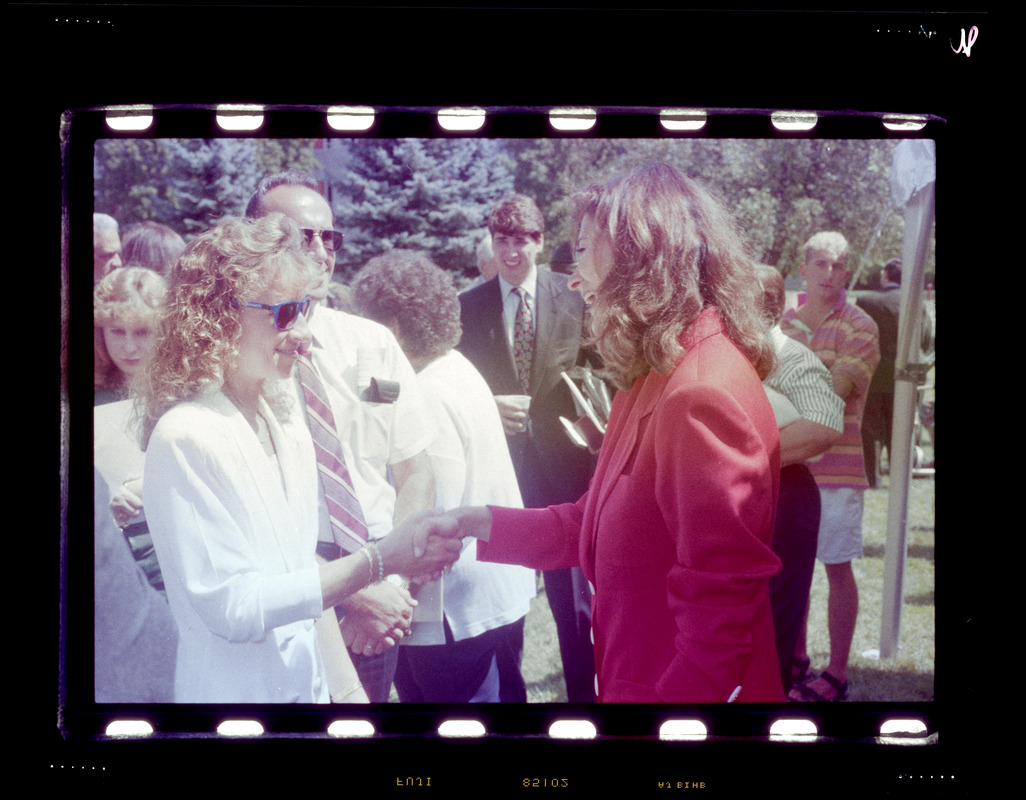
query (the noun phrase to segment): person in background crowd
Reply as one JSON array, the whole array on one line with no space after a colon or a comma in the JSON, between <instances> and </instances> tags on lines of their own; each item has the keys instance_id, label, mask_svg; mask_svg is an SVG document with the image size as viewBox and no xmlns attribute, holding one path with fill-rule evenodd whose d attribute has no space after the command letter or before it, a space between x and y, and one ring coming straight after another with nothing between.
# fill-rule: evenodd
<instances>
[{"instance_id":1,"label":"person in background crowd","mask_svg":"<svg viewBox=\"0 0 1026 800\"><path fill-rule=\"evenodd\" d=\"M559 244L555 249L550 260L549 267L551 271L569 275L572 274L575 264L572 248L570 242L566 241Z\"/></svg>"},{"instance_id":2,"label":"person in background crowd","mask_svg":"<svg viewBox=\"0 0 1026 800\"><path fill-rule=\"evenodd\" d=\"M902 260L896 257L886 264L880 275L880 290L857 297L855 304L876 322L879 335L880 361L873 375L866 398L861 430L867 479L871 488L876 488L880 481L880 455L883 448L887 448L889 458L894 408L895 378L899 327ZM932 350L932 323L927 309L923 303L920 321L919 346L923 353Z\"/></svg>"},{"instance_id":3,"label":"person in background crowd","mask_svg":"<svg viewBox=\"0 0 1026 800\"><path fill-rule=\"evenodd\" d=\"M106 481L110 498L110 513L129 545L133 556L152 586L159 592L164 592L163 579L156 554L142 510L142 453L139 448L133 401L129 397L132 382L141 372L148 358L167 289L166 282L157 272L141 267L121 267L107 274L94 289L94 465Z\"/></svg>"},{"instance_id":4,"label":"person in background crowd","mask_svg":"<svg viewBox=\"0 0 1026 800\"><path fill-rule=\"evenodd\" d=\"M159 274L141 267L117 268L107 274L94 289L94 405L125 399L128 395L130 383L145 363L151 344L151 338L159 310L166 292L166 282Z\"/></svg>"},{"instance_id":5,"label":"person in background crowd","mask_svg":"<svg viewBox=\"0 0 1026 800\"><path fill-rule=\"evenodd\" d=\"M94 267L93 285L99 283L105 275L114 269L120 268L123 264L121 257L121 245L118 224L114 218L106 214L93 213L93 245Z\"/></svg>"},{"instance_id":6,"label":"person in background crowd","mask_svg":"<svg viewBox=\"0 0 1026 800\"><path fill-rule=\"evenodd\" d=\"M843 701L848 697L848 660L858 612L858 590L851 561L862 555L862 518L864 489L868 488L863 459L860 425L868 387L880 356L877 325L867 314L846 301L848 241L838 232L820 232L811 237L804 247L804 261L799 270L808 288L797 309L786 310L781 321L782 332L810 348L830 371L835 393L845 401L844 430L841 439L810 467L821 492L821 516L816 556L825 566L829 592L827 613L830 644L829 665L807 684L795 686L788 695L792 701ZM794 659L801 665L808 662L805 622L800 633Z\"/></svg>"},{"instance_id":7,"label":"person in background crowd","mask_svg":"<svg viewBox=\"0 0 1026 800\"><path fill-rule=\"evenodd\" d=\"M762 290L762 305L772 326L771 334L778 361L777 369L763 381L779 427L781 459L780 485L773 539L773 550L782 562L782 572L770 579L770 597L774 620L775 639L784 690L789 691L793 682L804 682L810 664L794 660L795 647L802 627L814 570L821 507L819 489L806 463L818 457L837 441L843 432L844 403L835 393L829 371L809 349L782 333L779 323L785 307L784 281L780 271L767 265L757 265L757 274Z\"/></svg>"},{"instance_id":8,"label":"person in background crowd","mask_svg":"<svg viewBox=\"0 0 1026 800\"><path fill-rule=\"evenodd\" d=\"M167 703L173 701L175 657L178 637L176 626L166 600L150 585L132 556L124 538L114 525L106 511L108 503L106 483L98 471L94 476L94 702L99 703Z\"/></svg>"},{"instance_id":9,"label":"person in background crowd","mask_svg":"<svg viewBox=\"0 0 1026 800\"><path fill-rule=\"evenodd\" d=\"M412 518L388 536L328 563L318 564L315 556L318 528L318 463L313 440L291 389L294 371L310 351L312 336L305 317L312 303L308 291L321 281L322 264L307 254L299 228L283 214L273 213L255 221L229 220L194 239L175 267L156 345L142 384L145 407L141 438L146 452L147 513L179 635L175 680L175 702L208 703L358 702L367 700L349 658L333 610L344 598L391 573L434 578L458 557L458 547L435 536L417 551L412 541L420 523Z\"/></svg>"},{"instance_id":10,"label":"person in background crowd","mask_svg":"<svg viewBox=\"0 0 1026 800\"><path fill-rule=\"evenodd\" d=\"M479 270L481 283L487 282L493 278L498 274L499 268L498 260L494 253L492 245L492 238L490 233L486 233L479 244L476 251L477 265Z\"/></svg>"},{"instance_id":11,"label":"person in background crowd","mask_svg":"<svg viewBox=\"0 0 1026 800\"><path fill-rule=\"evenodd\" d=\"M599 702L669 703L776 702L783 701L767 582L781 567L771 548L779 474L779 440L774 416L761 382L775 364L753 267L728 213L697 184L666 164L652 164L574 196L577 263L571 283L591 306L593 335L604 363L618 387L591 487L579 501L537 509L471 508L454 511L461 534L478 537L478 558L547 569L581 564L594 585L593 631Z\"/></svg>"},{"instance_id":12,"label":"person in background crowd","mask_svg":"<svg viewBox=\"0 0 1026 800\"><path fill-rule=\"evenodd\" d=\"M582 343L584 303L568 286L567 276L537 268L536 261L544 246L544 218L533 200L521 194L511 194L499 201L488 216L488 225L499 266L496 277L460 295L463 335L458 348L482 375L496 399L525 507L540 507L577 500L586 490L594 467L592 456L570 442L558 417L576 418L574 401L561 375L586 359ZM545 593L556 623L569 702L594 702L594 652L590 636L591 590L578 564L547 570L544 576ZM503 396L530 397L527 412Z\"/></svg>"},{"instance_id":13,"label":"person in background crowd","mask_svg":"<svg viewBox=\"0 0 1026 800\"><path fill-rule=\"evenodd\" d=\"M181 236L168 226L154 221L144 221L130 226L126 229L122 238L122 261L127 266L140 266L154 270L167 277L186 246Z\"/></svg>"},{"instance_id":14,"label":"person in background crowd","mask_svg":"<svg viewBox=\"0 0 1026 800\"><path fill-rule=\"evenodd\" d=\"M352 288L359 312L391 328L413 366L438 433L428 448L436 480L436 509L491 503L520 508L521 498L498 411L486 382L464 356L453 349L461 335L459 299L451 278L423 254L410 251L393 251L370 260L357 275ZM469 541L449 574L420 588L412 637L403 641L396 681L402 702L527 702L526 687L520 671L525 616L535 593L535 572L522 567L478 562L475 542Z\"/></svg>"}]
</instances>

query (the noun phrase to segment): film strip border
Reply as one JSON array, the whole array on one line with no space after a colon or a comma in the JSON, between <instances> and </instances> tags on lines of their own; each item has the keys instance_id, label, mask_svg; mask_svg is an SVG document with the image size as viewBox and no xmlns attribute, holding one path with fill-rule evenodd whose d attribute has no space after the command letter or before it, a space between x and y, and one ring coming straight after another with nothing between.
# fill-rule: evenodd
<instances>
[{"instance_id":1,"label":"film strip border","mask_svg":"<svg viewBox=\"0 0 1026 800\"><path fill-rule=\"evenodd\" d=\"M837 740L886 745L935 744L943 711L936 703L838 705L826 707L702 707L683 709L661 706L586 707L558 706L468 706L457 708L411 707L395 704L341 710L335 707L294 710L275 707L261 709L97 706L91 700L89 676L70 676L66 671L62 707L68 735L96 740L147 737L279 738L300 734L347 741L408 736L448 739L507 738L541 738L554 741L599 740L621 737L683 741L768 741L782 744ZM76 110L68 113L66 207L74 227L76 210L90 207L88 156L97 138L221 137L304 138L364 136L379 138L434 137L773 138L926 138L943 141L945 120L932 114L712 108L704 109L629 107L508 107L437 108L415 107L300 107L213 105L202 107L125 106ZM69 490L75 495L85 461L80 450L71 449ZM65 642L79 653L91 653L91 636L65 629ZM64 565L72 574L89 568L87 560Z\"/></svg>"},{"instance_id":2,"label":"film strip border","mask_svg":"<svg viewBox=\"0 0 1026 800\"><path fill-rule=\"evenodd\" d=\"M92 123L102 120L104 127L95 135L167 137L257 136L265 138L352 136L364 135L381 138L456 136L506 137L589 136L638 138L684 136L735 138L810 135L819 138L884 138L903 135L933 137L944 120L935 114L902 111L865 113L839 110L600 106L518 107L505 106L395 107L348 106L296 107L250 104L215 104L204 107L158 107L143 104L106 107L90 114Z\"/></svg>"}]
</instances>

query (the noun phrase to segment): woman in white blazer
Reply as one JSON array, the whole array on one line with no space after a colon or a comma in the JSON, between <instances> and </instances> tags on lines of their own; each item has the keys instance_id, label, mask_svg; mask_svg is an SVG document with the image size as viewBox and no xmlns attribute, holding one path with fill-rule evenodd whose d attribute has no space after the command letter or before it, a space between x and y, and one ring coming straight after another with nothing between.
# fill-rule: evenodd
<instances>
[{"instance_id":1,"label":"woman in white blazer","mask_svg":"<svg viewBox=\"0 0 1026 800\"><path fill-rule=\"evenodd\" d=\"M311 337L304 317L309 306L308 287L318 279L319 264L306 254L299 228L280 213L257 220L230 220L194 239L174 269L158 337L144 383L143 445L146 450L146 509L170 604L180 633L175 675L175 701L193 703L365 702L331 608L345 597L386 574L434 575L457 557L459 548L435 536L419 558L414 555L411 533L425 517L414 517L387 537L345 558L319 565L316 559L318 476L314 452L302 409L290 406L283 384L291 378L296 363L309 349Z\"/></svg>"}]
</instances>

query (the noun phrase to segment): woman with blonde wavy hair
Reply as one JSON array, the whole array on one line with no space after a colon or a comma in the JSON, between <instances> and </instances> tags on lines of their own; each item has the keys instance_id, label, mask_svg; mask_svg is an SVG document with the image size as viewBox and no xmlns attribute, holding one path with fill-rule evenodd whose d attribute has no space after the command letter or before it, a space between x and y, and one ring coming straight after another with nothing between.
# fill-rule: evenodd
<instances>
[{"instance_id":1,"label":"woman with blonde wavy hair","mask_svg":"<svg viewBox=\"0 0 1026 800\"><path fill-rule=\"evenodd\" d=\"M106 275L94 288L94 404L101 404L127 398L132 378L141 370L150 349L151 338L156 326L158 313L167 289L165 278L152 270L141 267L126 267L116 269Z\"/></svg>"},{"instance_id":2,"label":"woman with blonde wavy hair","mask_svg":"<svg viewBox=\"0 0 1026 800\"><path fill-rule=\"evenodd\" d=\"M593 628L599 702L783 702L767 584L781 564L770 548L778 487L779 443L775 421L760 380L774 367L773 349L757 298L760 290L751 260L729 215L702 187L670 166L654 163L575 195L576 265L571 282L591 307L593 339L618 387L590 490L576 503L540 509L469 508L456 511L461 535L478 536L478 558L547 569L581 565L594 587Z\"/></svg>"},{"instance_id":3,"label":"woman with blonde wavy hair","mask_svg":"<svg viewBox=\"0 0 1026 800\"><path fill-rule=\"evenodd\" d=\"M349 556L319 565L315 554L318 526L318 479L316 456L303 411L287 389L297 361L310 350L311 336L305 316L310 304L309 289L319 278L320 268L306 252L297 226L277 212L257 220L229 220L193 240L173 270L158 337L140 389L146 405L143 421L147 516L164 577L169 604L180 633L175 676L175 701L200 703L367 702L339 632L333 606L384 574L433 575L458 555L456 544L433 537L420 558L415 557L411 535L417 520L411 517L386 537Z\"/></svg>"}]
</instances>

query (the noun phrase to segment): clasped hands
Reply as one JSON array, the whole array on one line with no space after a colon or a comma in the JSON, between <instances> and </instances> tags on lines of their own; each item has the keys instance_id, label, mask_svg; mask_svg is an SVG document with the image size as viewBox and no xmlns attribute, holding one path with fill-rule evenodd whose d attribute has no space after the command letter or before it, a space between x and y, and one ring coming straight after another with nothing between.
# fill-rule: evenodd
<instances>
[{"instance_id":1,"label":"clasped hands","mask_svg":"<svg viewBox=\"0 0 1026 800\"><path fill-rule=\"evenodd\" d=\"M464 536L471 535L486 538L490 523L490 513L487 508L463 509L442 513L428 511L410 515L387 536L376 543L385 562L386 573L406 575L416 585L438 579L458 560ZM387 581L366 587L343 602L347 612L340 625L345 644L354 652L366 655L379 654L410 634L413 612L417 602L407 590Z\"/></svg>"}]
</instances>

